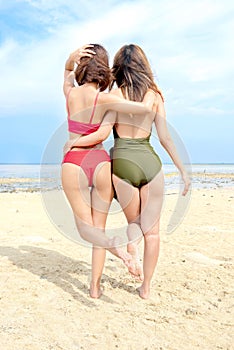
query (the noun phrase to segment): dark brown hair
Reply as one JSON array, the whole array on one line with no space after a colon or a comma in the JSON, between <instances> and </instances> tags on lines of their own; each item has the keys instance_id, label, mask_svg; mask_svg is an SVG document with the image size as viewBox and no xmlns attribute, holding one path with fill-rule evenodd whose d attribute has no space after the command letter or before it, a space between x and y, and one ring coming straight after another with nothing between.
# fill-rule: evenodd
<instances>
[{"instance_id":1,"label":"dark brown hair","mask_svg":"<svg viewBox=\"0 0 234 350\"><path fill-rule=\"evenodd\" d=\"M126 99L126 92L129 99L135 101L142 101L146 92L149 88L156 92L158 91L156 83L154 82L153 75L149 62L143 50L139 46L134 44L122 46L122 48L115 54L112 70L113 79L110 86L112 88L115 82L122 91Z\"/></svg>"},{"instance_id":2,"label":"dark brown hair","mask_svg":"<svg viewBox=\"0 0 234 350\"><path fill-rule=\"evenodd\" d=\"M93 82L98 83L101 92L103 91L109 86L111 78L111 71L109 67L109 59L108 54L104 47L98 44L89 44L94 46L89 49L97 53L91 57L82 57L78 66L75 71L75 78L79 86L83 84Z\"/></svg>"}]
</instances>

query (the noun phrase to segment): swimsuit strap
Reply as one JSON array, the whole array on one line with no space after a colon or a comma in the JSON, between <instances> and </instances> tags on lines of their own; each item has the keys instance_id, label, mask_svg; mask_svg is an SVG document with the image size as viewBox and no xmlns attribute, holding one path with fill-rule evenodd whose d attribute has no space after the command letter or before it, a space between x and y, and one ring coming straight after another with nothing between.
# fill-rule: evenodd
<instances>
[{"instance_id":1,"label":"swimsuit strap","mask_svg":"<svg viewBox=\"0 0 234 350\"><path fill-rule=\"evenodd\" d=\"M97 94L98 95L96 95L93 108L89 123L91 124L95 111L98 97L99 93L99 90ZM68 115L68 119L70 119L70 113L68 103L69 96L72 89L73 88L70 88L67 94L66 99L66 107Z\"/></svg>"},{"instance_id":2,"label":"swimsuit strap","mask_svg":"<svg viewBox=\"0 0 234 350\"><path fill-rule=\"evenodd\" d=\"M116 128L115 124L113 127L113 131L114 139L119 138L119 136L116 129Z\"/></svg>"},{"instance_id":3,"label":"swimsuit strap","mask_svg":"<svg viewBox=\"0 0 234 350\"><path fill-rule=\"evenodd\" d=\"M68 100L70 93L72 89L72 87L71 87L68 92L66 98L66 107L68 115L68 119L70 119L70 113L68 104Z\"/></svg>"},{"instance_id":4,"label":"swimsuit strap","mask_svg":"<svg viewBox=\"0 0 234 350\"><path fill-rule=\"evenodd\" d=\"M99 94L99 90L98 93L96 95L93 108L89 123L91 124L92 122L93 117L95 112L97 101Z\"/></svg>"}]
</instances>

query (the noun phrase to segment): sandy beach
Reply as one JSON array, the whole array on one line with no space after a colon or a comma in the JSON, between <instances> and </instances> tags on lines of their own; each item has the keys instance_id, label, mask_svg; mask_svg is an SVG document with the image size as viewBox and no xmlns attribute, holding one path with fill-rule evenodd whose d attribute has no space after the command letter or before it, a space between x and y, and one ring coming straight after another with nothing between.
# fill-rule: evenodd
<instances>
[{"instance_id":1,"label":"sandy beach","mask_svg":"<svg viewBox=\"0 0 234 350\"><path fill-rule=\"evenodd\" d=\"M91 249L77 244L61 235L51 222L44 210L40 193L0 193L0 232L1 236L0 259L0 303L1 307L0 322L1 349L6 350L145 350L185 350L196 349L209 350L222 349L229 350L234 349L233 324L233 275L234 187L211 189L193 189L189 206L183 221L173 233L167 235L166 230L169 217L175 205L175 198L173 194L166 196L161 225L161 249L158 265L153 278L151 296L149 300L140 299L135 289L140 285L131 277L123 264L108 252L102 282L105 294L98 300L91 299L88 292L90 276Z\"/></svg>"}]
</instances>

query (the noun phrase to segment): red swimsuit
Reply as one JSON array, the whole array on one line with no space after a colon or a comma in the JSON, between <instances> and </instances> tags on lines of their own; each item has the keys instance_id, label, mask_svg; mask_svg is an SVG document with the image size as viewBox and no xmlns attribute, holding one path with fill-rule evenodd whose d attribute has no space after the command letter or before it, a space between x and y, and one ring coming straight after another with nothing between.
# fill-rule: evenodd
<instances>
[{"instance_id":1,"label":"red swimsuit","mask_svg":"<svg viewBox=\"0 0 234 350\"><path fill-rule=\"evenodd\" d=\"M108 154L105 150L95 149L81 151L79 150L76 151L72 150L65 155L62 163L70 163L75 164L81 167L85 173L87 177L89 182L89 186L93 186L93 176L97 165L103 162L110 162L110 158ZM96 107L99 92L97 93L89 123L85 123L76 121L70 119L70 115L68 105L68 100L69 94L71 90L67 93L67 100L68 122L68 130L73 133L87 135L97 131L101 124L92 124L92 121Z\"/></svg>"}]
</instances>

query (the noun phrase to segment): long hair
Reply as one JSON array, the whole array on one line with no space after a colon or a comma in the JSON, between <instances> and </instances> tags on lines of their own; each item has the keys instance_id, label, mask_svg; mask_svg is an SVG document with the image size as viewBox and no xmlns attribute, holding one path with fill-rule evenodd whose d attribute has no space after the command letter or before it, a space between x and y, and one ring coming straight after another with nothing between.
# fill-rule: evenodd
<instances>
[{"instance_id":1,"label":"long hair","mask_svg":"<svg viewBox=\"0 0 234 350\"><path fill-rule=\"evenodd\" d=\"M129 44L131 45L126 45L119 49L114 58L112 70L113 79L110 85L110 88L112 88L115 82L119 88L121 88L124 97L134 101L142 101L146 92L149 88L156 92L158 91L156 83L154 82L153 75L149 62L143 50L139 46L134 44Z\"/></svg>"},{"instance_id":2,"label":"long hair","mask_svg":"<svg viewBox=\"0 0 234 350\"><path fill-rule=\"evenodd\" d=\"M89 44L92 45L91 50L97 54L90 57L82 57L75 71L75 78L79 86L83 84L93 82L98 83L100 91L104 91L110 84L111 78L111 71L109 65L109 59L108 54L104 47L98 44Z\"/></svg>"}]
</instances>

